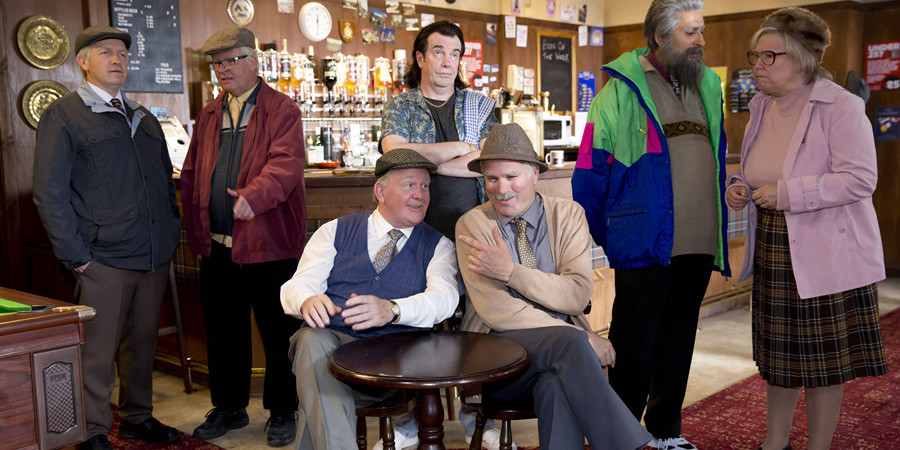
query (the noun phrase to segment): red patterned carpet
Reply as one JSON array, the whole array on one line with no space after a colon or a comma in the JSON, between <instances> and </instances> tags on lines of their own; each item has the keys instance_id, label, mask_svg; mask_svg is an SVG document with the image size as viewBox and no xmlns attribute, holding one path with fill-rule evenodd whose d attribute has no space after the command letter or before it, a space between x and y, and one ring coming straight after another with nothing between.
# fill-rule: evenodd
<instances>
[{"instance_id":1,"label":"red patterned carpet","mask_svg":"<svg viewBox=\"0 0 900 450\"><path fill-rule=\"evenodd\" d=\"M160 445L152 444L139 440L127 440L118 438L119 419L117 414L114 413L114 424L107 438L114 449L137 450L151 450L156 449L179 450L197 449L204 450L216 450L222 448L179 431L180 439L173 443L166 445ZM116 406L113 406L114 411Z\"/></svg>"},{"instance_id":2,"label":"red patterned carpet","mask_svg":"<svg viewBox=\"0 0 900 450\"><path fill-rule=\"evenodd\" d=\"M881 323L889 373L880 377L859 378L845 384L841 414L832 445L836 449L855 449L898 448L900 440L900 309L881 317ZM755 448L765 440L766 417L765 383L757 374L683 410L682 434L700 449L742 449ZM808 448L808 437L806 407L802 394L794 418L791 440L794 448Z\"/></svg>"}]
</instances>

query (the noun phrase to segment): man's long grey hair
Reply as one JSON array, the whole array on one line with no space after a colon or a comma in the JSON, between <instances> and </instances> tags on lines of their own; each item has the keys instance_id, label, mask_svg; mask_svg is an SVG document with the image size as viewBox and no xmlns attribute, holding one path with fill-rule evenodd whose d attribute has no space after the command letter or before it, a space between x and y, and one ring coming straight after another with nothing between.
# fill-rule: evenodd
<instances>
[{"instance_id":1,"label":"man's long grey hair","mask_svg":"<svg viewBox=\"0 0 900 450\"><path fill-rule=\"evenodd\" d=\"M656 40L655 36L658 32L663 42L667 42L672 36L680 23L680 19L677 13L702 10L704 4L704 0L653 0L645 18L643 26L643 34L647 41L650 50L655 50L660 45Z\"/></svg>"}]
</instances>

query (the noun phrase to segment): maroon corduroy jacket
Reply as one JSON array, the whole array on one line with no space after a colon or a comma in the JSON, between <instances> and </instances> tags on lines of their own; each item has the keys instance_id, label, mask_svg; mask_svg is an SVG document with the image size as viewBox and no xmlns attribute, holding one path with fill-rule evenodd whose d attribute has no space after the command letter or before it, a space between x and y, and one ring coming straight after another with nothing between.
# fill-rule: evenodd
<instances>
[{"instance_id":1,"label":"maroon corduroy jacket","mask_svg":"<svg viewBox=\"0 0 900 450\"><path fill-rule=\"evenodd\" d=\"M246 198L256 217L249 221L236 220L233 228L232 258L235 263L254 263L299 258L305 245L307 231L304 175L305 153L300 111L287 96L272 89L260 80L260 87L252 114L244 137L240 171L237 182L237 192ZM188 243L196 255L209 256L211 247L209 205L211 194L211 181L218 153L220 132L222 125L223 93L200 112L181 175L181 187L184 221Z\"/></svg>"}]
</instances>

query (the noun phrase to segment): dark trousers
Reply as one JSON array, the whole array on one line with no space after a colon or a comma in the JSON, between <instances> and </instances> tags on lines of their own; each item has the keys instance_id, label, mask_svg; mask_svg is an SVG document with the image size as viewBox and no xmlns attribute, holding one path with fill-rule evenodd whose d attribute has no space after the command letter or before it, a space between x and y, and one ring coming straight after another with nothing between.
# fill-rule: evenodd
<instances>
[{"instance_id":1,"label":"dark trousers","mask_svg":"<svg viewBox=\"0 0 900 450\"><path fill-rule=\"evenodd\" d=\"M678 437L681 433L681 409L690 370L700 305L708 285L713 267L713 255L690 254L673 257L668 267L657 265L635 269L615 269L616 298L614 302L609 337L616 351L616 366L609 369L610 384L639 421L646 410L644 422L649 432L658 438Z\"/></svg>"},{"instance_id":2,"label":"dark trousers","mask_svg":"<svg viewBox=\"0 0 900 450\"><path fill-rule=\"evenodd\" d=\"M86 429L88 438L98 435L107 435L113 424L110 396L115 384L115 355L119 353L120 403L117 411L123 424L134 425L150 418L152 410L152 373L158 335L158 319L162 297L168 280L169 264L164 264L154 271L139 271L114 268L92 261L84 272L77 274L75 297L79 304L93 307L98 311L95 319L84 324L85 342L81 348L84 384Z\"/></svg>"},{"instance_id":3,"label":"dark trousers","mask_svg":"<svg viewBox=\"0 0 900 450\"><path fill-rule=\"evenodd\" d=\"M289 358L290 338L301 325L300 321L284 313L279 296L281 285L289 279L297 269L298 260L292 259L252 264L235 264L231 258L231 249L213 241L210 256L201 259L200 284L208 344L208 357L211 398L213 406L227 408L244 408L249 402L252 357L250 312L252 308L262 338L266 359L263 407L277 413L297 411L295 380Z\"/></svg>"},{"instance_id":4,"label":"dark trousers","mask_svg":"<svg viewBox=\"0 0 900 450\"><path fill-rule=\"evenodd\" d=\"M512 378L488 384L484 389L484 395L489 398L515 403L532 402L538 421L540 448L557 450L584 449L585 437L593 449L640 449L651 437L632 416L604 378L602 367L590 344L585 331L568 326L559 326L491 333L518 342L526 349L531 361L526 371Z\"/></svg>"}]
</instances>

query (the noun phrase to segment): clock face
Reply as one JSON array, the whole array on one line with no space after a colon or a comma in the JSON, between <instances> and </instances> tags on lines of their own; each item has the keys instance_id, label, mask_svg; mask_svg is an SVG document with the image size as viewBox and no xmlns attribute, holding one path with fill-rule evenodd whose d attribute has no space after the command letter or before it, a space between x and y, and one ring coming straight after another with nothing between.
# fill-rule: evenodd
<instances>
[{"instance_id":1,"label":"clock face","mask_svg":"<svg viewBox=\"0 0 900 450\"><path fill-rule=\"evenodd\" d=\"M316 2L308 2L300 10L298 18L298 24L301 31L304 36L311 41L316 42L323 40L330 34L332 26L332 20L331 15L325 6Z\"/></svg>"}]
</instances>

